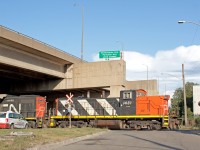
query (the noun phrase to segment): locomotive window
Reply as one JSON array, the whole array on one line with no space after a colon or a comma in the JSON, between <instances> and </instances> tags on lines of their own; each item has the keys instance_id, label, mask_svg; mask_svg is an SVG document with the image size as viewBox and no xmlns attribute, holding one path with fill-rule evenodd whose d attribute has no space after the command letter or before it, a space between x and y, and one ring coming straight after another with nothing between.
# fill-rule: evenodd
<instances>
[{"instance_id":1,"label":"locomotive window","mask_svg":"<svg viewBox=\"0 0 200 150\"><path fill-rule=\"evenodd\" d=\"M132 99L132 93L130 92L124 92L123 95L123 99Z\"/></svg>"},{"instance_id":2,"label":"locomotive window","mask_svg":"<svg viewBox=\"0 0 200 150\"><path fill-rule=\"evenodd\" d=\"M141 92L137 92L137 97L143 96L147 95L145 93Z\"/></svg>"},{"instance_id":3,"label":"locomotive window","mask_svg":"<svg viewBox=\"0 0 200 150\"><path fill-rule=\"evenodd\" d=\"M145 96L147 95L147 92L145 90L139 89L140 90L136 90L136 97Z\"/></svg>"}]
</instances>

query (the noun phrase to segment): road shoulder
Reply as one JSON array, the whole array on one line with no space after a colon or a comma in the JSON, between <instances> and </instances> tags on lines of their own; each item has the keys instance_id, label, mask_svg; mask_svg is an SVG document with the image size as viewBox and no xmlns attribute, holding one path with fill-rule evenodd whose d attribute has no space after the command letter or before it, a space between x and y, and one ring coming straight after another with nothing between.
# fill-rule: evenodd
<instances>
[{"instance_id":1,"label":"road shoulder","mask_svg":"<svg viewBox=\"0 0 200 150\"><path fill-rule=\"evenodd\" d=\"M72 144L77 142L91 138L93 138L99 136L108 132L110 131L109 130L105 131L92 134L79 137L73 138L59 142L51 143L43 145L38 145L32 148L25 149L28 150L47 150L47 149L49 150L58 149L60 146Z\"/></svg>"}]
</instances>

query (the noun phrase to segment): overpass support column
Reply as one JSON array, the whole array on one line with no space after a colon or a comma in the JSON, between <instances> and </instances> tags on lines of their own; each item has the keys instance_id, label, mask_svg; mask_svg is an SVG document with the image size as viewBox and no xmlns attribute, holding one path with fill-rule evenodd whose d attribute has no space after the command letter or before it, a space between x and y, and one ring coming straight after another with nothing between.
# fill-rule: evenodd
<instances>
[{"instance_id":1,"label":"overpass support column","mask_svg":"<svg viewBox=\"0 0 200 150\"><path fill-rule=\"evenodd\" d=\"M90 91L88 89L87 94L87 98L90 98Z\"/></svg>"},{"instance_id":2,"label":"overpass support column","mask_svg":"<svg viewBox=\"0 0 200 150\"><path fill-rule=\"evenodd\" d=\"M102 94L102 98L105 98L105 91L103 89Z\"/></svg>"}]
</instances>

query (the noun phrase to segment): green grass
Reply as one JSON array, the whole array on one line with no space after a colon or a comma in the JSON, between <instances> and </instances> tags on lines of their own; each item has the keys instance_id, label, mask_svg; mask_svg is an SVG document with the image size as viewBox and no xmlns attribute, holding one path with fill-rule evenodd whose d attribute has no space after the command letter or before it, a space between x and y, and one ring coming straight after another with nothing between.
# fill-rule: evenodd
<instances>
[{"instance_id":1,"label":"green grass","mask_svg":"<svg viewBox=\"0 0 200 150\"><path fill-rule=\"evenodd\" d=\"M88 135L103 131L105 131L108 129L90 128L47 128L43 129L13 129L15 130L7 129L0 129L0 149L3 150L20 150L33 147L37 145L41 145L43 144L59 142L65 140L76 137L85 136L83 135ZM7 136L12 132L33 132L33 136Z\"/></svg>"}]
</instances>

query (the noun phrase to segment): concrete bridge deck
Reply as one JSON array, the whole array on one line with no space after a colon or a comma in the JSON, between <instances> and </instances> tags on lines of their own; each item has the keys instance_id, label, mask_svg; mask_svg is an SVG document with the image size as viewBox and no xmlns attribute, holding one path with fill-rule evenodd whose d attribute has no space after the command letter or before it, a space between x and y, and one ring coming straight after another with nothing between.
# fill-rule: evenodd
<instances>
[{"instance_id":1,"label":"concrete bridge deck","mask_svg":"<svg viewBox=\"0 0 200 150\"><path fill-rule=\"evenodd\" d=\"M115 97L119 96L119 91L124 89L129 86L126 80L126 64L124 60L109 61L95 62L91 62L91 63L83 61L79 58L32 38L2 26L0 26L0 93L10 93L12 94L28 92L29 93L33 93L54 91L88 91L94 89L100 96L102 90L108 90L111 97ZM144 89L147 84L143 84L139 83L140 87ZM156 82L152 82L154 83L152 87L155 88ZM150 85L149 88L150 91Z\"/></svg>"},{"instance_id":2,"label":"concrete bridge deck","mask_svg":"<svg viewBox=\"0 0 200 150\"><path fill-rule=\"evenodd\" d=\"M34 39L9 29L2 26L0 26L0 64L7 67L12 66L25 69L36 72L60 78L65 78L64 74L65 70L64 70L66 65L70 64L79 63L81 60L78 58L51 46ZM3 72L5 71L0 71Z\"/></svg>"}]
</instances>

